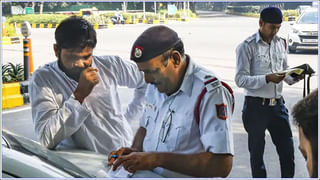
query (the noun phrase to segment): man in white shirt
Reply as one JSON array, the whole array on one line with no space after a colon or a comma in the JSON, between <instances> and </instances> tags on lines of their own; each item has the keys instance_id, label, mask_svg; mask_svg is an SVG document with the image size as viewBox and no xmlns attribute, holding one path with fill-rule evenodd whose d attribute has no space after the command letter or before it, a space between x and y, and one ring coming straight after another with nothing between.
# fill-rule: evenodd
<instances>
[{"instance_id":1,"label":"man in white shirt","mask_svg":"<svg viewBox=\"0 0 320 180\"><path fill-rule=\"evenodd\" d=\"M281 177L293 178L294 174L294 151L292 134L288 117L288 112L282 94L282 81L286 76L282 73L278 73L288 68L287 57L286 44L285 40L276 36L281 26L282 18L282 14L280 9L273 7L268 7L261 11L259 23L260 27L258 32L249 37L237 47L236 53L237 65L235 80L238 87L244 88L245 92L245 99L242 116L244 127L248 134L248 142L250 157L252 177L259 177L263 178L267 177L265 165L263 161L263 157L265 142L265 133L266 129L269 131L273 142L276 146L280 161L281 171Z\"/></svg>"},{"instance_id":2,"label":"man in white shirt","mask_svg":"<svg viewBox=\"0 0 320 180\"><path fill-rule=\"evenodd\" d=\"M165 26L154 26L143 32L134 43L131 53L131 59L136 62L140 70L144 72L145 81L149 83L146 92L146 99L147 103L144 115L140 122L140 127L137 132L131 148L123 148L118 151L114 151L109 157L110 165L113 164L113 169L117 169L122 164L124 169L132 173L142 170L151 170L157 174L166 177L226 177L231 172L234 151L233 146L233 139L231 127L231 122L234 100L231 88L223 82L212 72L194 63L190 56L184 53L184 47L182 42L175 31Z\"/></svg>"},{"instance_id":3,"label":"man in white shirt","mask_svg":"<svg viewBox=\"0 0 320 180\"><path fill-rule=\"evenodd\" d=\"M55 54L58 60L48 64L37 70L33 75L29 85L33 118L36 133L42 145L51 149L81 149L93 151L106 154L117 148L125 146L130 144L133 136L132 131L128 121L138 120L142 116L144 105L144 96L146 85L143 79L143 73L139 72L137 66L132 62L123 60L117 56L93 56L93 50L96 44L96 33L91 24L87 21L78 17L70 17L60 23L55 32L56 43L54 47ZM129 105L125 113L122 112L117 86L126 86L130 88L135 88L133 100Z\"/></svg>"}]
</instances>

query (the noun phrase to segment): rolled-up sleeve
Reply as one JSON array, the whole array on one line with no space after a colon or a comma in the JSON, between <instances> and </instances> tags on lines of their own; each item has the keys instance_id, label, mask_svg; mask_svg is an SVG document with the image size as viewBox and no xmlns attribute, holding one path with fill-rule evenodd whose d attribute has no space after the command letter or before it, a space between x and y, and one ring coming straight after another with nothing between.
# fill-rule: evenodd
<instances>
[{"instance_id":1,"label":"rolled-up sleeve","mask_svg":"<svg viewBox=\"0 0 320 180\"><path fill-rule=\"evenodd\" d=\"M242 88L251 89L258 89L262 87L267 84L266 79L266 75L255 75L251 73L251 64L253 56L253 53L248 44L249 43L243 42L237 47L236 52L236 70L235 81L237 86Z\"/></svg>"},{"instance_id":2,"label":"rolled-up sleeve","mask_svg":"<svg viewBox=\"0 0 320 180\"><path fill-rule=\"evenodd\" d=\"M33 75L29 85L30 99L31 99L32 115L33 121L35 125L35 132L38 137L41 144L46 147L52 149L56 147L62 140L69 137L77 131L90 114L90 112L76 100L74 99L73 95L72 95L59 106L56 102L57 101L55 97L56 95L53 91L54 87L51 87L50 82L44 79L45 74L40 74L36 72Z\"/></svg>"}]
</instances>

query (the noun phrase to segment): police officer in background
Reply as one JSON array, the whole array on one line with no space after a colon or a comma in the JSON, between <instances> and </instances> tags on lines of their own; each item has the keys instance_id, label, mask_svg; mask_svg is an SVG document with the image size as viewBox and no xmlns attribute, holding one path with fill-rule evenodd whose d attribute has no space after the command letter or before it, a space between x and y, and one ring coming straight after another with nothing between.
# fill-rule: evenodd
<instances>
[{"instance_id":1,"label":"police officer in background","mask_svg":"<svg viewBox=\"0 0 320 180\"><path fill-rule=\"evenodd\" d=\"M119 155L113 166L115 170L120 164L128 171L133 173L138 170L150 170L164 177L226 177L231 172L234 151L233 148L233 139L231 129L231 119L234 101L231 88L220 80L214 73L196 64L189 56L184 53L184 47L182 42L175 31L165 26L154 26L143 32L134 43L131 53L131 59L136 62L139 69L144 72L145 81L149 83L147 88L146 95L147 106L143 117L140 122L140 127L137 132L131 148L123 148L112 153ZM108 160L112 159L110 155Z\"/></svg>"},{"instance_id":2,"label":"police officer in background","mask_svg":"<svg viewBox=\"0 0 320 180\"><path fill-rule=\"evenodd\" d=\"M250 155L251 168L253 177L267 177L266 169L263 158L265 143L265 130L268 130L275 145L279 156L281 169L281 177L294 177L294 151L292 134L288 117L288 111L284 104L284 100L282 96L282 81L285 77L284 73L278 73L288 68L287 57L286 44L285 40L276 35L281 26L283 16L280 9L275 7L267 7L261 11L259 22L260 27L258 32L249 37L237 47L236 52L237 66L235 80L238 87L244 88L245 92L245 99L242 116L244 127L248 134L248 143Z\"/></svg>"}]
</instances>

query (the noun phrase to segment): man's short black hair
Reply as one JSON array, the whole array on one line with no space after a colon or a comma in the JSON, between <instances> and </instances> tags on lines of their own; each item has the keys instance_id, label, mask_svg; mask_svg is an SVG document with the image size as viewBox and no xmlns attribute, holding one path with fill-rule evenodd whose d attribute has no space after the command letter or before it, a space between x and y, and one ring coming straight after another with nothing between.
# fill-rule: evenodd
<instances>
[{"instance_id":1,"label":"man's short black hair","mask_svg":"<svg viewBox=\"0 0 320 180\"><path fill-rule=\"evenodd\" d=\"M96 32L91 24L86 20L80 17L74 16L72 16L62 21L57 28L55 32L55 37L56 43L59 48L63 48L67 49L74 48L79 48L84 49L82 48L89 47L94 48L96 45L97 41L96 36Z\"/></svg>"},{"instance_id":2,"label":"man's short black hair","mask_svg":"<svg viewBox=\"0 0 320 180\"><path fill-rule=\"evenodd\" d=\"M312 150L313 162L313 172L314 170L312 177L315 176L317 177L318 167L318 113L318 89L316 89L303 99L298 102L294 107L292 113L294 121L299 127L301 127L305 136L310 142Z\"/></svg>"}]
</instances>

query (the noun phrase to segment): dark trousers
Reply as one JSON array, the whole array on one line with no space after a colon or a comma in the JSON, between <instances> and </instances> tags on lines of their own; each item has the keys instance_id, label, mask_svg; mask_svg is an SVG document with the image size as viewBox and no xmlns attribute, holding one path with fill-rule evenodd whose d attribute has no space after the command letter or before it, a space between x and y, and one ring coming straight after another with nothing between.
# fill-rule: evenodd
<instances>
[{"instance_id":1,"label":"dark trousers","mask_svg":"<svg viewBox=\"0 0 320 180\"><path fill-rule=\"evenodd\" d=\"M265 130L267 129L271 136L273 144L276 146L276 149L279 156L281 169L281 177L286 177L290 178L294 176L294 151L292 134L289 122L288 115L288 111L285 106L283 99L278 100L276 105L270 106L268 101L263 103L262 98L249 97L247 96L244 103L243 110L242 118L244 127L248 134L248 146L250 154L250 160L252 173L252 177L259 177L263 178L267 177L266 169L264 164L263 157L265 145Z\"/></svg>"}]
</instances>

